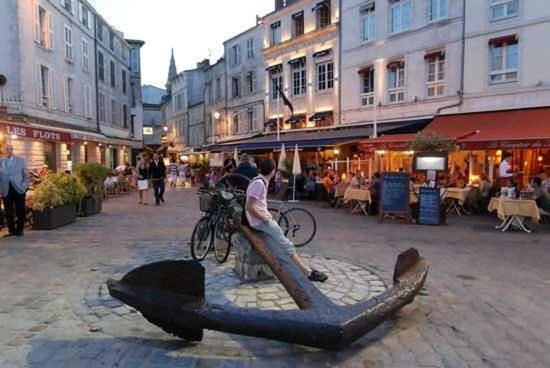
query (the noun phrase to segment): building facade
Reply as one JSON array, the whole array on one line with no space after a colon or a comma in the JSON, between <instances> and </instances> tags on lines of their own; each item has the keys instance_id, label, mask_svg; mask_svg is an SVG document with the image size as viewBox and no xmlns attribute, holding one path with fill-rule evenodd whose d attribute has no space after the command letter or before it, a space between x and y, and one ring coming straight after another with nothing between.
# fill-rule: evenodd
<instances>
[{"instance_id":1,"label":"building facade","mask_svg":"<svg viewBox=\"0 0 550 368\"><path fill-rule=\"evenodd\" d=\"M340 111L338 94L339 88L339 45L338 38L340 19L339 1L304 1L276 2L276 11L263 17L264 26L263 53L265 61L264 83L265 87L266 127L267 131L276 131L278 114L281 118L279 125L281 131L326 128L331 128L338 124ZM289 111L278 96L279 88L293 105L294 112Z\"/></svg>"},{"instance_id":2,"label":"building facade","mask_svg":"<svg viewBox=\"0 0 550 368\"><path fill-rule=\"evenodd\" d=\"M225 138L228 134L228 128L227 97L226 92L227 78L226 63L225 58L221 58L216 63L205 69L205 86L206 90L205 107L205 125L206 143L211 145Z\"/></svg>"},{"instance_id":3,"label":"building facade","mask_svg":"<svg viewBox=\"0 0 550 368\"><path fill-rule=\"evenodd\" d=\"M129 121L130 117L131 95L129 91L129 44L84 0L40 1L26 1L7 0L0 4L0 27L4 28L0 34L0 73L7 77L8 82L4 89L3 105L8 109L0 118L4 141L10 140L17 154L25 156L31 168L46 166L55 170L71 170L74 163L89 162L100 162L110 167L128 159L131 146L140 146L141 142L132 137ZM110 47L111 39L114 47Z\"/></svg>"},{"instance_id":4,"label":"building facade","mask_svg":"<svg viewBox=\"0 0 550 368\"><path fill-rule=\"evenodd\" d=\"M265 67L263 55L261 51L262 47L264 28L262 23L232 38L224 43L224 52L226 56L227 82L228 89L227 100L227 124L219 141L243 138L249 137L263 132L264 128L265 105L265 85L263 76Z\"/></svg>"},{"instance_id":5,"label":"building facade","mask_svg":"<svg viewBox=\"0 0 550 368\"><path fill-rule=\"evenodd\" d=\"M144 145L155 150L161 146L161 139L163 134L161 105L163 101L163 97L167 94L165 90L151 85L145 85L142 87L143 115L143 137Z\"/></svg>"}]
</instances>

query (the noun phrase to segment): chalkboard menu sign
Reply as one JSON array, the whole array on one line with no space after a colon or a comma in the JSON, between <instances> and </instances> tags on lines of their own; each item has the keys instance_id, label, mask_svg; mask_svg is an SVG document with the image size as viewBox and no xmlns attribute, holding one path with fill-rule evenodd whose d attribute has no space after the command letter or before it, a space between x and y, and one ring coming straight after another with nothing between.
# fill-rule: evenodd
<instances>
[{"instance_id":1,"label":"chalkboard menu sign","mask_svg":"<svg viewBox=\"0 0 550 368\"><path fill-rule=\"evenodd\" d=\"M420 188L419 216L418 223L424 225L440 225L440 188Z\"/></svg>"},{"instance_id":2,"label":"chalkboard menu sign","mask_svg":"<svg viewBox=\"0 0 550 368\"><path fill-rule=\"evenodd\" d=\"M382 174L381 192L380 199L380 222L387 216L397 216L404 217L410 223L410 210L409 201L410 185L409 187L410 178L408 173L396 172L388 172Z\"/></svg>"}]
</instances>

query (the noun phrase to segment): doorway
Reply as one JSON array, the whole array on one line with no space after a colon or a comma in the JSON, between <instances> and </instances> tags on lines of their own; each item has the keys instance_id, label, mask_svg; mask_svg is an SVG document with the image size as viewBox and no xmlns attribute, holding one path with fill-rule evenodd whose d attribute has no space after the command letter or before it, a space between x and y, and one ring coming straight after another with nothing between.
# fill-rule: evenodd
<instances>
[{"instance_id":1,"label":"doorway","mask_svg":"<svg viewBox=\"0 0 550 368\"><path fill-rule=\"evenodd\" d=\"M55 142L44 142L44 163L48 168L49 169L53 171L57 171L56 149L56 145Z\"/></svg>"}]
</instances>

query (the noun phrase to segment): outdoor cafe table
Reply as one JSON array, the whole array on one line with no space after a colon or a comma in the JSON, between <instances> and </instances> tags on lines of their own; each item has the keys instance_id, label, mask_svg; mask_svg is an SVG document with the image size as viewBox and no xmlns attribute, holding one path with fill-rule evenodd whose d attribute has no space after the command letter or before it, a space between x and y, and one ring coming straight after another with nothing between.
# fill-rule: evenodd
<instances>
[{"instance_id":1,"label":"outdoor cafe table","mask_svg":"<svg viewBox=\"0 0 550 368\"><path fill-rule=\"evenodd\" d=\"M533 200L519 200L508 198L495 198L497 197L491 199L490 203L488 207L489 212L497 211L497 215L503 222L495 228L504 232L510 229L515 225L522 230L528 233L532 232L524 226L524 222L525 218L530 218L537 222L540 220L540 212L535 201Z\"/></svg>"},{"instance_id":2,"label":"outdoor cafe table","mask_svg":"<svg viewBox=\"0 0 550 368\"><path fill-rule=\"evenodd\" d=\"M349 203L347 202L353 201L357 202L357 203L351 212L352 214L358 211L362 211L366 215L368 215L368 204L372 202L371 194L369 190L361 189L348 188L344 195L344 203Z\"/></svg>"},{"instance_id":3,"label":"outdoor cafe table","mask_svg":"<svg viewBox=\"0 0 550 368\"><path fill-rule=\"evenodd\" d=\"M462 213L469 214L469 212L464 208L464 204L466 203L468 196L472 188L447 188L442 190L442 199L448 199L449 205L448 210L453 210L460 216L462 216Z\"/></svg>"}]
</instances>

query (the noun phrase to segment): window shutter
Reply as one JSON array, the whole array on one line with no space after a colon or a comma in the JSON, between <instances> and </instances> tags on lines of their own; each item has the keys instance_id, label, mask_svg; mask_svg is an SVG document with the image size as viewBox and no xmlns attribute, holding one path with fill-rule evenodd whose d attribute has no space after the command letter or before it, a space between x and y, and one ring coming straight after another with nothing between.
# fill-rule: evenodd
<instances>
[{"instance_id":1,"label":"window shutter","mask_svg":"<svg viewBox=\"0 0 550 368\"><path fill-rule=\"evenodd\" d=\"M37 104L42 107L42 88L41 69L41 65L37 63L36 68L36 90Z\"/></svg>"},{"instance_id":2,"label":"window shutter","mask_svg":"<svg viewBox=\"0 0 550 368\"><path fill-rule=\"evenodd\" d=\"M82 22L83 16L83 7L82 3L79 2L79 21Z\"/></svg>"},{"instance_id":3,"label":"window shutter","mask_svg":"<svg viewBox=\"0 0 550 368\"><path fill-rule=\"evenodd\" d=\"M66 1L70 1L71 3L71 14L73 14L74 16L75 12L75 0L64 0Z\"/></svg>"},{"instance_id":4,"label":"window shutter","mask_svg":"<svg viewBox=\"0 0 550 368\"><path fill-rule=\"evenodd\" d=\"M65 7L65 0L60 0L60 5L63 7ZM69 1L71 0L67 0Z\"/></svg>"},{"instance_id":5,"label":"window shutter","mask_svg":"<svg viewBox=\"0 0 550 368\"><path fill-rule=\"evenodd\" d=\"M259 108L255 107L253 109L253 129L255 130L259 129L258 118L258 109Z\"/></svg>"},{"instance_id":6,"label":"window shutter","mask_svg":"<svg viewBox=\"0 0 550 368\"><path fill-rule=\"evenodd\" d=\"M252 88L253 92L256 92L258 89L257 80L256 71L252 71Z\"/></svg>"},{"instance_id":7,"label":"window shutter","mask_svg":"<svg viewBox=\"0 0 550 368\"><path fill-rule=\"evenodd\" d=\"M71 99L71 103L73 108L73 114L78 115L78 114L80 110L78 107L78 87L77 89L78 84L76 80L76 79L73 78L73 95Z\"/></svg>"},{"instance_id":8,"label":"window shutter","mask_svg":"<svg viewBox=\"0 0 550 368\"><path fill-rule=\"evenodd\" d=\"M39 43L40 43L40 31L39 12L39 7L38 3L35 2L34 5L34 13L33 11L34 17L34 40Z\"/></svg>"},{"instance_id":9,"label":"window shutter","mask_svg":"<svg viewBox=\"0 0 550 368\"><path fill-rule=\"evenodd\" d=\"M53 50L54 48L54 18L53 14L49 13L48 14L48 42L49 40L48 46L50 50Z\"/></svg>"},{"instance_id":10,"label":"window shutter","mask_svg":"<svg viewBox=\"0 0 550 368\"><path fill-rule=\"evenodd\" d=\"M91 12L89 8L86 14L87 16L87 27L90 31L92 25L90 20L90 16Z\"/></svg>"},{"instance_id":11,"label":"window shutter","mask_svg":"<svg viewBox=\"0 0 550 368\"><path fill-rule=\"evenodd\" d=\"M53 110L57 108L57 104L55 86L55 81L54 70L50 69L49 72L49 79L48 77L50 96L50 106Z\"/></svg>"},{"instance_id":12,"label":"window shutter","mask_svg":"<svg viewBox=\"0 0 550 368\"><path fill-rule=\"evenodd\" d=\"M68 84L68 80L66 76L63 79L64 100L65 105L64 110L65 112L69 112L69 100L67 84Z\"/></svg>"}]
</instances>

